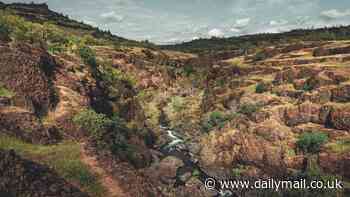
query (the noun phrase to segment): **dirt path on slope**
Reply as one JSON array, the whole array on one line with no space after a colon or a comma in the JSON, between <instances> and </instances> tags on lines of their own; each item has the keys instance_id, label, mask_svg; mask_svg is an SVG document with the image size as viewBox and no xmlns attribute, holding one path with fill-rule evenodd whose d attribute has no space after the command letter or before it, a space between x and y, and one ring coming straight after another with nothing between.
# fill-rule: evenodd
<instances>
[{"instance_id":1,"label":"dirt path on slope","mask_svg":"<svg viewBox=\"0 0 350 197\"><path fill-rule=\"evenodd\" d=\"M87 165L92 172L99 176L102 186L106 188L108 193L109 194L105 197L131 197L130 195L124 192L120 185L122 184L117 181L110 176L106 170L101 167L100 166L95 156L91 155L88 154L84 147L85 147L83 143L81 146L81 161L86 165Z\"/></svg>"}]
</instances>

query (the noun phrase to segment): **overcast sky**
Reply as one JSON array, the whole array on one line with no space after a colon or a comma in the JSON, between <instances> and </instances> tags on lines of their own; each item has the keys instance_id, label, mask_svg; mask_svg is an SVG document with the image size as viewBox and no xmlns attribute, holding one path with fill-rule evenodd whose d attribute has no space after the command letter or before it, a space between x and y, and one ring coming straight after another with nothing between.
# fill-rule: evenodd
<instances>
[{"instance_id":1,"label":"overcast sky","mask_svg":"<svg viewBox=\"0 0 350 197\"><path fill-rule=\"evenodd\" d=\"M161 44L185 41L202 37L212 37L210 36L225 37L262 32L278 32L285 31L297 28L304 28L339 25L340 24L350 24L350 0L0 0L7 3L12 2L46 2L51 9L68 15L73 18L104 29L108 29L113 33L126 38L140 40L149 40Z\"/></svg>"}]
</instances>

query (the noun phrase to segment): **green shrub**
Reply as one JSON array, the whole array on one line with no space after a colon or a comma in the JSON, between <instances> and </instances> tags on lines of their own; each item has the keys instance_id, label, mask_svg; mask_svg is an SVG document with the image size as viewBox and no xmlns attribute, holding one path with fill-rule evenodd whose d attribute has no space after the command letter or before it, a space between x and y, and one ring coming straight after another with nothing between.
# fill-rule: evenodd
<instances>
[{"instance_id":1,"label":"green shrub","mask_svg":"<svg viewBox=\"0 0 350 197\"><path fill-rule=\"evenodd\" d=\"M215 127L220 126L221 128L223 127L225 122L226 122L226 118L223 113L218 111L213 111L209 116L208 120L203 123L202 126L203 130L207 132L208 132L214 128Z\"/></svg>"},{"instance_id":2,"label":"green shrub","mask_svg":"<svg viewBox=\"0 0 350 197\"><path fill-rule=\"evenodd\" d=\"M10 32L10 28L4 23L0 20L0 40L8 40L9 38Z\"/></svg>"},{"instance_id":3,"label":"green shrub","mask_svg":"<svg viewBox=\"0 0 350 197\"><path fill-rule=\"evenodd\" d=\"M77 125L88 132L88 136L94 141L99 149L106 149L112 151L112 153L122 156L130 152L130 147L127 141L127 137L129 132L123 120L117 116L113 116L112 118L108 118L106 115L97 113L91 109L87 109L82 111L75 116L74 115L73 122Z\"/></svg>"},{"instance_id":4,"label":"green shrub","mask_svg":"<svg viewBox=\"0 0 350 197\"><path fill-rule=\"evenodd\" d=\"M67 35L63 30L59 29L56 25L48 23L44 23L43 26L45 38L48 41L52 43L59 44L61 45L68 44L69 41L68 40Z\"/></svg>"},{"instance_id":5,"label":"green shrub","mask_svg":"<svg viewBox=\"0 0 350 197\"><path fill-rule=\"evenodd\" d=\"M0 23L5 24L8 28L8 32L10 32L10 36L14 38L16 40L24 41L28 41L32 43L39 42L41 42L43 37L43 30L42 25L26 21L26 20L21 17L13 15L4 12L0 12Z\"/></svg>"},{"instance_id":6,"label":"green shrub","mask_svg":"<svg viewBox=\"0 0 350 197\"><path fill-rule=\"evenodd\" d=\"M266 59L267 57L267 56L264 51L259 51L261 52L256 53L254 57L254 61L261 61Z\"/></svg>"},{"instance_id":7,"label":"green shrub","mask_svg":"<svg viewBox=\"0 0 350 197\"><path fill-rule=\"evenodd\" d=\"M232 169L232 175L235 177L240 177L242 176L242 172L243 173L247 170L245 166L241 165L236 166L238 167Z\"/></svg>"},{"instance_id":8,"label":"green shrub","mask_svg":"<svg viewBox=\"0 0 350 197\"><path fill-rule=\"evenodd\" d=\"M15 94L11 91L5 88L5 86L4 88L2 84L0 84L0 97L5 97L10 98L14 96Z\"/></svg>"},{"instance_id":9,"label":"green shrub","mask_svg":"<svg viewBox=\"0 0 350 197\"><path fill-rule=\"evenodd\" d=\"M79 48L79 54L82 59L83 59L84 63L89 65L93 68L96 69L97 67L97 62L95 53L90 47L84 46Z\"/></svg>"},{"instance_id":10,"label":"green shrub","mask_svg":"<svg viewBox=\"0 0 350 197\"><path fill-rule=\"evenodd\" d=\"M201 173L198 169L194 169L192 172L192 176L194 177L198 177L202 174Z\"/></svg>"},{"instance_id":11,"label":"green shrub","mask_svg":"<svg viewBox=\"0 0 350 197\"><path fill-rule=\"evenodd\" d=\"M60 53L64 52L65 48L65 47L60 44L49 44L48 47L48 52L53 54Z\"/></svg>"},{"instance_id":12,"label":"green shrub","mask_svg":"<svg viewBox=\"0 0 350 197\"><path fill-rule=\"evenodd\" d=\"M215 111L211 113L209 117L209 121L217 125L221 122L226 120L223 113L218 111Z\"/></svg>"},{"instance_id":13,"label":"green shrub","mask_svg":"<svg viewBox=\"0 0 350 197\"><path fill-rule=\"evenodd\" d=\"M101 66L100 71L101 79L105 82L107 82L109 86L114 86L118 84L118 82L122 81L127 82L132 86L134 86L137 84L137 80L133 77L127 73L121 71L113 67L111 63L109 62L101 62L102 68Z\"/></svg>"},{"instance_id":14,"label":"green shrub","mask_svg":"<svg viewBox=\"0 0 350 197\"><path fill-rule=\"evenodd\" d=\"M312 91L314 89L313 86L307 83L305 83L303 87L303 90L306 91Z\"/></svg>"},{"instance_id":15,"label":"green shrub","mask_svg":"<svg viewBox=\"0 0 350 197\"><path fill-rule=\"evenodd\" d=\"M73 117L73 122L76 124L81 128L87 131L89 135L90 136L97 140L101 139L104 133L113 127L113 121L109 119L106 115L97 113L93 110L88 109L82 111Z\"/></svg>"},{"instance_id":16,"label":"green shrub","mask_svg":"<svg viewBox=\"0 0 350 197\"><path fill-rule=\"evenodd\" d=\"M303 133L299 138L297 142L297 146L305 153L316 153L320 151L321 146L327 142L328 141L328 137L327 134L323 133L310 133L306 132L308 133Z\"/></svg>"},{"instance_id":17,"label":"green shrub","mask_svg":"<svg viewBox=\"0 0 350 197\"><path fill-rule=\"evenodd\" d=\"M259 83L256 85L256 88L255 92L258 93L262 93L268 91L268 89L267 84L263 83Z\"/></svg>"},{"instance_id":18,"label":"green shrub","mask_svg":"<svg viewBox=\"0 0 350 197\"><path fill-rule=\"evenodd\" d=\"M210 131L214 128L216 127L221 128L223 128L227 122L233 119L238 115L236 114L225 114L221 112L217 111L213 111L209 116L208 120L207 120L202 124L202 128L205 132L209 132Z\"/></svg>"},{"instance_id":19,"label":"green shrub","mask_svg":"<svg viewBox=\"0 0 350 197\"><path fill-rule=\"evenodd\" d=\"M238 113L244 114L245 115L250 116L254 113L258 112L260 110L261 106L257 104L245 104L241 105L238 111Z\"/></svg>"},{"instance_id":20,"label":"green shrub","mask_svg":"<svg viewBox=\"0 0 350 197\"><path fill-rule=\"evenodd\" d=\"M192 65L185 65L183 70L186 77L188 77L195 73L195 71Z\"/></svg>"},{"instance_id":21,"label":"green shrub","mask_svg":"<svg viewBox=\"0 0 350 197\"><path fill-rule=\"evenodd\" d=\"M98 40L92 36L90 35L84 35L81 40L81 41L85 46L85 44L88 45L98 45L100 44Z\"/></svg>"},{"instance_id":22,"label":"green shrub","mask_svg":"<svg viewBox=\"0 0 350 197\"><path fill-rule=\"evenodd\" d=\"M225 79L220 79L216 81L217 86L222 87L224 87L225 83Z\"/></svg>"}]
</instances>

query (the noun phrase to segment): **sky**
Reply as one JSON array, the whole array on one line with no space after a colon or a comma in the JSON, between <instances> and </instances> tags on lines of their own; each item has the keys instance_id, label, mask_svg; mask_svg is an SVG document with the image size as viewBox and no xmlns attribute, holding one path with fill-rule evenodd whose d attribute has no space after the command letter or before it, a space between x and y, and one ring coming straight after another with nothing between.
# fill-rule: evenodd
<instances>
[{"instance_id":1,"label":"sky","mask_svg":"<svg viewBox=\"0 0 350 197\"><path fill-rule=\"evenodd\" d=\"M298 28L314 28L327 26L344 25L350 24L350 0L0 0L6 3L19 2L37 2L41 3L46 2L51 9L69 16L74 19L93 25L105 30L109 30L116 35L135 40L148 40L160 44L169 44L182 42L200 38L221 37L227 37L258 33L272 32L270 33L282 32Z\"/></svg>"}]
</instances>

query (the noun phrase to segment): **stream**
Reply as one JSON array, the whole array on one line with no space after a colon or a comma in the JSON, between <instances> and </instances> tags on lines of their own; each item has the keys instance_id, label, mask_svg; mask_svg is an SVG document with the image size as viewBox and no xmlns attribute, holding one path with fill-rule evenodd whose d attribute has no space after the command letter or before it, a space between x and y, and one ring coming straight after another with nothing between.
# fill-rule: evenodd
<instances>
[{"instance_id":1,"label":"stream","mask_svg":"<svg viewBox=\"0 0 350 197\"><path fill-rule=\"evenodd\" d=\"M169 142L160 147L160 151L166 156L173 156L183 161L184 167L187 171L193 172L194 171L198 172L198 178L204 185L206 180L209 179L214 180L218 183L217 178L210 176L203 170L202 170L198 164L198 160L195 158L194 154L190 152L185 140L177 133L173 130L166 126L160 125L161 132L163 133L170 139ZM211 189L216 193L213 197L237 197L239 196L232 191L228 190L222 190L217 183L215 189ZM179 183L174 186L182 184Z\"/></svg>"}]
</instances>

